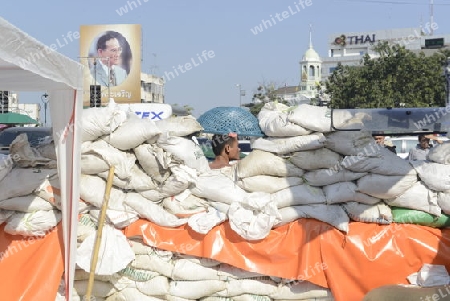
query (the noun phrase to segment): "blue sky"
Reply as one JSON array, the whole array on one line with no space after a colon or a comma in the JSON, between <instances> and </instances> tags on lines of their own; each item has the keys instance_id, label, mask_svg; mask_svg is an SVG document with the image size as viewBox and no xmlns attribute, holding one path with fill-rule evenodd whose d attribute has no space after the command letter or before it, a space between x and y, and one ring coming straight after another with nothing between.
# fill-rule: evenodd
<instances>
[{"instance_id":1,"label":"blue sky","mask_svg":"<svg viewBox=\"0 0 450 301\"><path fill-rule=\"evenodd\" d=\"M109 24L141 24L143 36L142 55L142 72L155 73L161 76L167 71L172 71L172 66L188 63L204 50L213 52L215 56L166 83L166 102L171 104L188 105L194 108L193 115L198 117L206 111L218 106L239 106L239 84L247 93L241 102L249 102L259 83L272 82L282 85L297 85L299 80L299 61L309 46L309 25L313 27L313 46L320 56L328 56L327 42L330 36L347 32L372 31L393 28L417 27L430 21L430 0L364 0L360 1L342 0L267 0L223 1L191 0L187 1L177 0L118 0L72 1L56 0L36 1L28 0L3 3L1 15L8 21L48 46L62 40L70 32L80 32L80 25ZM434 21L438 26L435 34L450 33L449 2L444 0L434 0ZM57 50L63 54L79 62L79 40L73 40ZM32 93L21 93L21 102L40 103L40 97ZM267 27L257 34L252 33L264 20ZM267 26L272 17L275 21L271 26Z\"/></svg>"}]
</instances>

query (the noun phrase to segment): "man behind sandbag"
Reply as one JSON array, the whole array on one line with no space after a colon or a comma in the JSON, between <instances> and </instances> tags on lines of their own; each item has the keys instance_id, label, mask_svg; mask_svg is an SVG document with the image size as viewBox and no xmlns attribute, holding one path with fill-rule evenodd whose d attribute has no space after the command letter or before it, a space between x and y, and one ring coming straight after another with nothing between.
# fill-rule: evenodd
<instances>
[{"instance_id":1,"label":"man behind sandbag","mask_svg":"<svg viewBox=\"0 0 450 301\"><path fill-rule=\"evenodd\" d=\"M211 169L219 169L230 165L230 161L236 160L240 160L240 150L236 133L231 133L227 134L217 134L213 135L212 140L212 149L215 155L215 159L209 165Z\"/></svg>"}]
</instances>

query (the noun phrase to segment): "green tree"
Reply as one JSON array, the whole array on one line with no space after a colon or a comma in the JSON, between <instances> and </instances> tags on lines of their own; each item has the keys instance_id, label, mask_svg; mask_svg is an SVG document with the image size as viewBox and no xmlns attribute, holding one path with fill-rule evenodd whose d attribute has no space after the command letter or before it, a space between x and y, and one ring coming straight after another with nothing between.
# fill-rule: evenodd
<instances>
[{"instance_id":1,"label":"green tree","mask_svg":"<svg viewBox=\"0 0 450 301\"><path fill-rule=\"evenodd\" d=\"M252 97L252 103L248 105L250 112L255 116L257 116L266 103L274 101L278 101L284 103L286 103L282 98L277 96L276 92L280 87L274 81L264 82L260 83Z\"/></svg>"},{"instance_id":2,"label":"green tree","mask_svg":"<svg viewBox=\"0 0 450 301\"><path fill-rule=\"evenodd\" d=\"M447 56L450 56L450 51L439 51L430 56L426 56L423 52L417 54L399 45L390 46L386 41L374 46L374 51L379 54L379 58L371 58L367 53L363 58L358 66L345 66L340 63L325 83L326 93L331 97L331 107L336 108L375 108L404 106L409 107L430 107L445 106L446 81L443 72Z\"/></svg>"}]
</instances>

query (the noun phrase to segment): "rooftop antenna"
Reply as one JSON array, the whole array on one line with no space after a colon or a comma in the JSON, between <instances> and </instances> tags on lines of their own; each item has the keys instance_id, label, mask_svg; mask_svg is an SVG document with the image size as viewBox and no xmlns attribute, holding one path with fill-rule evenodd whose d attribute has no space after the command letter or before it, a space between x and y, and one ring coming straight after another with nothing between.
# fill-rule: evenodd
<instances>
[{"instance_id":1,"label":"rooftop antenna","mask_svg":"<svg viewBox=\"0 0 450 301\"><path fill-rule=\"evenodd\" d=\"M433 36L434 18L434 0L430 0L430 36Z\"/></svg>"},{"instance_id":2,"label":"rooftop antenna","mask_svg":"<svg viewBox=\"0 0 450 301\"><path fill-rule=\"evenodd\" d=\"M150 66L150 73L153 75L158 75L159 71L159 68L157 64L157 55L156 53L152 53L152 54L154 58L154 64Z\"/></svg>"}]
</instances>

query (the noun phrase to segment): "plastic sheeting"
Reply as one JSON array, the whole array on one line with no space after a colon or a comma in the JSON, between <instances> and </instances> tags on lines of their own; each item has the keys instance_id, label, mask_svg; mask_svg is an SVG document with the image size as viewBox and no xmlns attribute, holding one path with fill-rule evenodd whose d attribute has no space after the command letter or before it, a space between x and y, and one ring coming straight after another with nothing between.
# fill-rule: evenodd
<instances>
[{"instance_id":1,"label":"plastic sheeting","mask_svg":"<svg viewBox=\"0 0 450 301\"><path fill-rule=\"evenodd\" d=\"M51 231L45 237L26 237L18 235L9 235L4 232L4 225L0 226L0 300L5 301L34 301L38 300L47 301L54 301L62 276L64 270L62 232L61 223L58 227Z\"/></svg>"},{"instance_id":2,"label":"plastic sheeting","mask_svg":"<svg viewBox=\"0 0 450 301\"><path fill-rule=\"evenodd\" d=\"M336 301L360 301L366 293L375 288L391 284L408 284L407 276L420 270L424 263L443 265L450 271L450 229L441 230L428 227L408 224L381 225L355 222L350 223L349 233L345 235L328 224L312 219L301 219L271 231L268 237L263 240L252 242L244 240L233 231L227 222L215 227L207 235L201 235L191 230L186 226L175 228L162 227L145 220L140 220L123 230L128 237L142 237L149 245L166 250L213 259L253 272L290 279L306 280L323 287L330 288ZM53 231L45 237L19 250L19 245L27 241L27 238L5 234L0 226L0 253L9 250L17 250L7 256L0 255L0 289L2 301L55 300L56 293L64 268L62 254L61 225L57 231Z\"/></svg>"},{"instance_id":3,"label":"plastic sheeting","mask_svg":"<svg viewBox=\"0 0 450 301\"><path fill-rule=\"evenodd\" d=\"M271 231L268 237L261 241L251 242L244 240L234 233L227 222L215 227L207 235L200 235L191 231L188 227L166 228L141 220L128 227L125 231L126 236L142 236L148 245L171 251L215 259L249 271L291 279L306 280L323 287L330 288L336 301L360 301L367 292L375 288L389 284L408 284L407 276L420 270L424 263L445 265L450 272L450 229L441 230L423 226L404 224L381 225L355 222L350 223L349 233L345 235L327 224L313 219L301 219Z\"/></svg>"}]
</instances>

